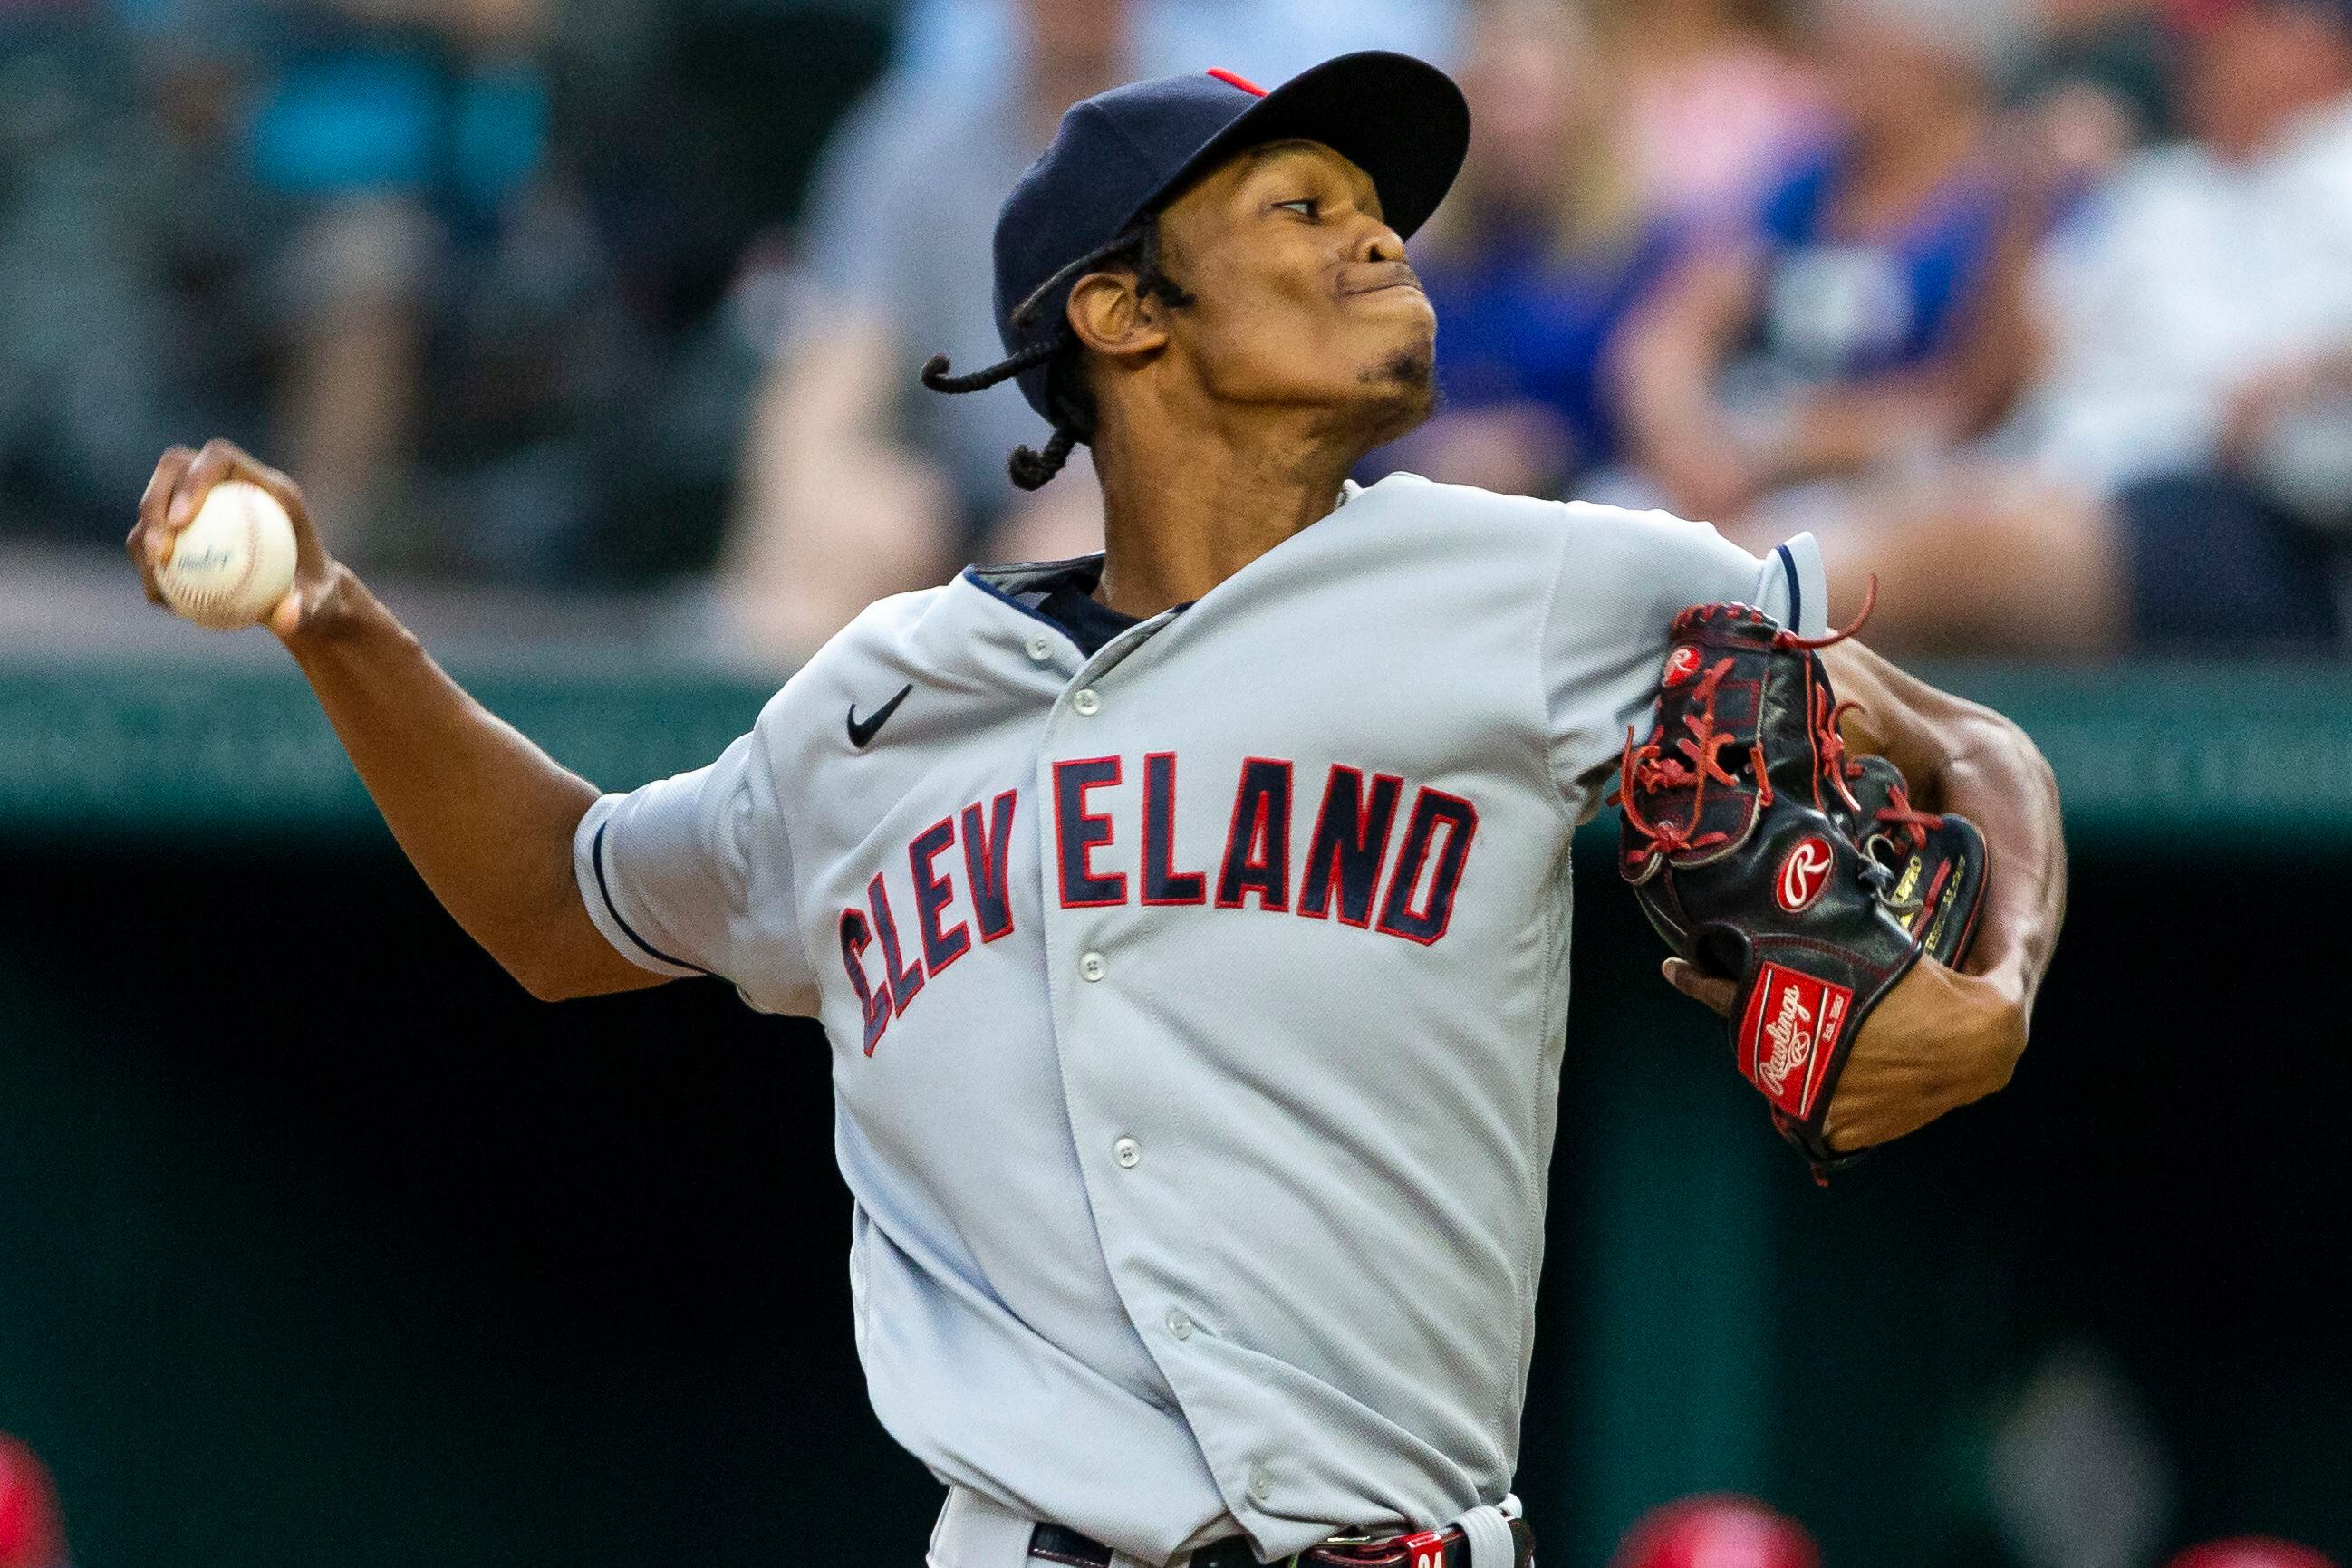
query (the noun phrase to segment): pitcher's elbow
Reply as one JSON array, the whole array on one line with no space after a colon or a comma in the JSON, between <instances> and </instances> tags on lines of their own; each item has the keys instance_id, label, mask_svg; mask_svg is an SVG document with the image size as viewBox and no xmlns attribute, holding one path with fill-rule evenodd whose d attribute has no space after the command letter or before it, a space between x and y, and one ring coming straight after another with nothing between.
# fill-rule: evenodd
<instances>
[{"instance_id":1,"label":"pitcher's elbow","mask_svg":"<svg viewBox=\"0 0 2352 1568\"><path fill-rule=\"evenodd\" d=\"M509 964L505 966L509 973L530 997L541 1002L556 1002L570 999L581 993L554 975Z\"/></svg>"},{"instance_id":2,"label":"pitcher's elbow","mask_svg":"<svg viewBox=\"0 0 2352 1568\"><path fill-rule=\"evenodd\" d=\"M551 962L541 956L517 956L499 955L499 961L507 973L534 999L543 1002L561 1002L591 994L598 988L586 984L576 968Z\"/></svg>"}]
</instances>

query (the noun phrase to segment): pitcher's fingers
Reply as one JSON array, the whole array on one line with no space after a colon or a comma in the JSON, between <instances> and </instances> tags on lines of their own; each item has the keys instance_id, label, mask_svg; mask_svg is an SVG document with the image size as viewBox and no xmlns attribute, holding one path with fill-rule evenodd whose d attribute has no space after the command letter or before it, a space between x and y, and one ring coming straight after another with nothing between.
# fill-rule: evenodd
<instances>
[{"instance_id":1,"label":"pitcher's fingers","mask_svg":"<svg viewBox=\"0 0 2352 1568\"><path fill-rule=\"evenodd\" d=\"M1832 1103L1823 1129L1832 1147L1843 1152L1873 1147L1907 1136L1933 1122L1953 1107L1949 1104L1923 1101L1913 1095L1873 1092L1861 1093L1849 1102L1843 1087Z\"/></svg>"},{"instance_id":2,"label":"pitcher's fingers","mask_svg":"<svg viewBox=\"0 0 2352 1568\"><path fill-rule=\"evenodd\" d=\"M183 445L173 445L162 455L138 505L138 520L142 526L156 527L163 523L168 505L181 477L197 455L194 451Z\"/></svg>"},{"instance_id":3,"label":"pitcher's fingers","mask_svg":"<svg viewBox=\"0 0 2352 1568\"><path fill-rule=\"evenodd\" d=\"M126 553L139 573L146 596L151 602L159 602L161 597L153 575L157 563L148 541L152 530L150 525L143 520L132 527L124 540Z\"/></svg>"},{"instance_id":4,"label":"pitcher's fingers","mask_svg":"<svg viewBox=\"0 0 2352 1568\"><path fill-rule=\"evenodd\" d=\"M166 518L173 528L184 527L212 487L222 480L238 476L239 469L258 467L239 447L224 438L214 438L204 444L174 486Z\"/></svg>"},{"instance_id":5,"label":"pitcher's fingers","mask_svg":"<svg viewBox=\"0 0 2352 1568\"><path fill-rule=\"evenodd\" d=\"M1890 1143L1916 1129L1916 1124L1909 1124L1885 1112L1874 1109L1858 1114L1843 1115L1834 1108L1824 1125L1824 1137L1830 1147L1839 1154L1848 1154Z\"/></svg>"},{"instance_id":6,"label":"pitcher's fingers","mask_svg":"<svg viewBox=\"0 0 2352 1568\"><path fill-rule=\"evenodd\" d=\"M1670 957L1664 962L1664 977L1678 990L1719 1014L1728 1016L1738 989L1736 981L1708 975L1695 966L1678 957Z\"/></svg>"},{"instance_id":7,"label":"pitcher's fingers","mask_svg":"<svg viewBox=\"0 0 2352 1568\"><path fill-rule=\"evenodd\" d=\"M145 559L142 551L137 559L143 595L148 602L160 605L166 603L154 576L155 566Z\"/></svg>"},{"instance_id":8,"label":"pitcher's fingers","mask_svg":"<svg viewBox=\"0 0 2352 1568\"><path fill-rule=\"evenodd\" d=\"M285 593L265 619L271 631L281 639L291 636L299 627L302 615L301 591L299 586Z\"/></svg>"},{"instance_id":9,"label":"pitcher's fingers","mask_svg":"<svg viewBox=\"0 0 2352 1568\"><path fill-rule=\"evenodd\" d=\"M125 538L126 553L139 571L148 601L161 603L162 598L153 572L168 553L173 534L164 520L170 499L179 480L196 455L185 446L173 445L162 455L138 504L138 518Z\"/></svg>"},{"instance_id":10,"label":"pitcher's fingers","mask_svg":"<svg viewBox=\"0 0 2352 1568\"><path fill-rule=\"evenodd\" d=\"M298 520L303 516L303 500L299 487L288 475L236 448L230 447L236 456L232 476L249 481L278 501Z\"/></svg>"}]
</instances>

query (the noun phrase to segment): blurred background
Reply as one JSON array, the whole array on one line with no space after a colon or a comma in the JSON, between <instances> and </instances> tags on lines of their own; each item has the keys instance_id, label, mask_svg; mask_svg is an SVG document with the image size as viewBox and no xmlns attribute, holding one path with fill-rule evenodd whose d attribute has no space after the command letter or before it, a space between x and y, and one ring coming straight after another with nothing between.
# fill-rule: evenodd
<instances>
[{"instance_id":1,"label":"blurred background","mask_svg":"<svg viewBox=\"0 0 2352 1568\"><path fill-rule=\"evenodd\" d=\"M1100 536L1085 464L1033 498L1004 482L1005 454L1045 432L1011 386L950 401L916 387L926 355L992 362L987 242L998 201L1072 100L1132 77L1224 66L1269 84L1349 47L1399 47L1455 70L1477 120L1461 186L1412 249L1440 313L1440 416L1365 468L1678 509L1756 547L1814 529L1847 612L1881 579L1869 640L2020 718L2059 769L2076 872L2074 915L2016 1086L1818 1190L1770 1135L1706 1019L1655 979L1654 944L1600 853L1583 857L1578 993L1523 1475L1548 1564L1654 1568L2317 1568L2352 1559L2352 1071L2336 934L2281 899L2352 892L2352 0L0 0L0 1568L919 1562L939 1491L875 1426L854 1360L824 1055L808 1026L750 1015L713 982L555 1009L530 1003L431 904L269 638L207 636L142 605L119 546L159 450L226 434L298 476L330 540L483 698L589 778L616 789L708 760L803 654L876 595L939 581L963 562L1078 554Z\"/></svg>"}]
</instances>

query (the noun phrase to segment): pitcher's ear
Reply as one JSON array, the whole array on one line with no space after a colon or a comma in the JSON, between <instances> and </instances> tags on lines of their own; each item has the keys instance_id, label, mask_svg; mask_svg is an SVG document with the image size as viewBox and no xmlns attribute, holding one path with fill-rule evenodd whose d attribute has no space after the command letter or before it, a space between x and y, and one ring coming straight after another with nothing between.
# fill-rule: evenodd
<instances>
[{"instance_id":1,"label":"pitcher's ear","mask_svg":"<svg viewBox=\"0 0 2352 1568\"><path fill-rule=\"evenodd\" d=\"M1166 306L1158 299L1139 292L1133 276L1120 272L1096 272L1082 277L1073 288L1066 309L1070 330L1087 349L1115 360L1132 361L1164 348L1168 339Z\"/></svg>"}]
</instances>

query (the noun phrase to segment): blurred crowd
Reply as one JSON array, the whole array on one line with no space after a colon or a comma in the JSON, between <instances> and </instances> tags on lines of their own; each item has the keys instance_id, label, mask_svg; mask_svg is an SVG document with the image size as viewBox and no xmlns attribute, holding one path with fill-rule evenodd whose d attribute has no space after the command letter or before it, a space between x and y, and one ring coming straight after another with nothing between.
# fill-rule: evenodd
<instances>
[{"instance_id":1,"label":"blurred crowd","mask_svg":"<svg viewBox=\"0 0 2352 1568\"><path fill-rule=\"evenodd\" d=\"M639 578L708 563L731 484L743 410L789 311L789 221L815 145L886 55L887 18L798 5L654 5L613 0L7 0L0 4L0 528L110 542L161 447L226 434L300 476L336 548L373 565L527 584Z\"/></svg>"},{"instance_id":2,"label":"blurred crowd","mask_svg":"<svg viewBox=\"0 0 2352 1568\"><path fill-rule=\"evenodd\" d=\"M521 583L704 581L714 636L782 664L883 593L939 580L965 560L1062 557L1099 546L1098 504L1084 464L1033 497L1006 483L1006 455L1045 433L1011 385L958 400L923 393L913 372L931 352L991 363L990 238L998 202L1071 101L1132 77L1224 66L1269 83L1349 47L1395 47L1448 64L1472 98L1475 139L1457 192L1411 248L1440 316L1440 415L1366 465L1532 494L1670 507L1760 549L1802 528L1820 537L1847 615L1878 578L1873 641L1922 652L2074 655L2340 647L2352 575L2352 0L912 0L898 5L757 0L5 0L0 25L0 528L112 539L160 445L226 432L303 478L335 546L362 563Z\"/></svg>"}]
</instances>

